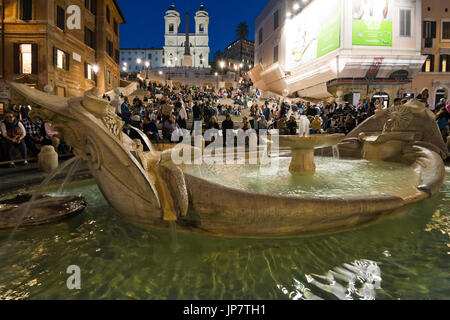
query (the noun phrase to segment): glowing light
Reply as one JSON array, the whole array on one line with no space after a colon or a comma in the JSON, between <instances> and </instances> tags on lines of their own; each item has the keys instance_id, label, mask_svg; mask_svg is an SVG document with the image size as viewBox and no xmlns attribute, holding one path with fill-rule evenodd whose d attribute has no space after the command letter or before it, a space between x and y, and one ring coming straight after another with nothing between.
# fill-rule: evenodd
<instances>
[{"instance_id":1,"label":"glowing light","mask_svg":"<svg viewBox=\"0 0 450 320\"><path fill-rule=\"evenodd\" d=\"M94 65L93 68L94 73L98 73L99 69L99 66L98 65Z\"/></svg>"},{"instance_id":2,"label":"glowing light","mask_svg":"<svg viewBox=\"0 0 450 320\"><path fill-rule=\"evenodd\" d=\"M141 64L142 60L139 58L136 60L137 64Z\"/></svg>"}]
</instances>

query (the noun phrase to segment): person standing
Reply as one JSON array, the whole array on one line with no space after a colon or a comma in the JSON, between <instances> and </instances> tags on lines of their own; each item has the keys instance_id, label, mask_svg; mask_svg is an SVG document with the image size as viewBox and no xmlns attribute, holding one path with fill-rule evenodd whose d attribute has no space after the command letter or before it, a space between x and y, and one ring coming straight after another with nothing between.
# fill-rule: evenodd
<instances>
[{"instance_id":1,"label":"person standing","mask_svg":"<svg viewBox=\"0 0 450 320\"><path fill-rule=\"evenodd\" d=\"M129 124L131 120L131 111L130 106L128 101L128 97L124 97L124 101L121 106L121 113L122 121L126 122L125 123L125 124Z\"/></svg>"},{"instance_id":2,"label":"person standing","mask_svg":"<svg viewBox=\"0 0 450 320\"><path fill-rule=\"evenodd\" d=\"M178 123L181 129L187 129L187 114L184 103L181 103L181 106L179 110L178 117Z\"/></svg>"}]
</instances>

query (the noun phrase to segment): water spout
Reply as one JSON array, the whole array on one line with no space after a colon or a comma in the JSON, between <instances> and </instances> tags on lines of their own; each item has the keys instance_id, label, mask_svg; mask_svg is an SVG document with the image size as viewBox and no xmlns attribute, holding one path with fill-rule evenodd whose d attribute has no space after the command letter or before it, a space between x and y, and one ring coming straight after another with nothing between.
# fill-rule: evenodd
<instances>
[{"instance_id":1,"label":"water spout","mask_svg":"<svg viewBox=\"0 0 450 320\"><path fill-rule=\"evenodd\" d=\"M310 122L307 116L303 115L301 117L300 115L299 133L300 136L304 137L308 137L310 132Z\"/></svg>"},{"instance_id":2,"label":"water spout","mask_svg":"<svg viewBox=\"0 0 450 320\"><path fill-rule=\"evenodd\" d=\"M336 160L340 160L340 154L339 147L338 145L334 145L333 147L332 145L333 157Z\"/></svg>"}]
</instances>

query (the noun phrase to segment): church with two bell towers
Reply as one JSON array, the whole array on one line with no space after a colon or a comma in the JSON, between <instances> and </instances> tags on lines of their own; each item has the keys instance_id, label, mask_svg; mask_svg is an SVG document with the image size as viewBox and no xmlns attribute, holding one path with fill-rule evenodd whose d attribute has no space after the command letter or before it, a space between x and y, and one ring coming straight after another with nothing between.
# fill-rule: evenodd
<instances>
[{"instance_id":1,"label":"church with two bell towers","mask_svg":"<svg viewBox=\"0 0 450 320\"><path fill-rule=\"evenodd\" d=\"M209 25L209 15L203 3L195 14L195 33L189 33L189 16L186 12L186 33L180 33L179 30L181 22L180 12L176 8L173 3L166 12L165 17L165 34L164 57L164 67L185 67L210 68L209 59L210 54L208 29Z\"/></svg>"}]
</instances>

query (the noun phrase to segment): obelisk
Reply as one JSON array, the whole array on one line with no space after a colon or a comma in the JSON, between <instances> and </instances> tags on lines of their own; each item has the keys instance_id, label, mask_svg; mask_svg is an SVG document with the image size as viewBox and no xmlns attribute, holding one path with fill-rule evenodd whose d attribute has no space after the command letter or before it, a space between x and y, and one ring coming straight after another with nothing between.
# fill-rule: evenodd
<instances>
[{"instance_id":1,"label":"obelisk","mask_svg":"<svg viewBox=\"0 0 450 320\"><path fill-rule=\"evenodd\" d=\"M190 51L189 29L189 14L190 13L186 12L186 34L185 47L184 62L184 66L187 67L192 67L192 59Z\"/></svg>"}]
</instances>

